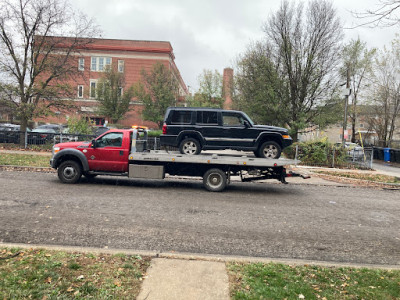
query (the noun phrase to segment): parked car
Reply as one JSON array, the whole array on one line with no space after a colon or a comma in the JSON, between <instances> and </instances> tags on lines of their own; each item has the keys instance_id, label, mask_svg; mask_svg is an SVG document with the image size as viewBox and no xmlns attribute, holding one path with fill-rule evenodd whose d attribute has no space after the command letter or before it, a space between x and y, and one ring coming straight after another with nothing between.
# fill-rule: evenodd
<instances>
[{"instance_id":1,"label":"parked car","mask_svg":"<svg viewBox=\"0 0 400 300\"><path fill-rule=\"evenodd\" d=\"M261 125L257 125L243 112L239 111L205 108L196 108L170 107L167 110L164 120L163 133L160 137L161 146L168 146L179 147L180 153L194 155L198 154L203 150L217 150L228 149L249 151L253 151L257 157L270 158L275 159L280 157L282 149L292 144L292 139L289 135L287 129L271 126Z\"/></svg>"},{"instance_id":2,"label":"parked car","mask_svg":"<svg viewBox=\"0 0 400 300\"><path fill-rule=\"evenodd\" d=\"M7 124L1 124L0 127L0 143L19 143L20 137L20 125L11 124L5 123Z\"/></svg>"},{"instance_id":3,"label":"parked car","mask_svg":"<svg viewBox=\"0 0 400 300\"><path fill-rule=\"evenodd\" d=\"M54 130L57 134L63 133L66 127L65 125L53 124L44 124L46 125L41 125L35 128L36 129L50 129Z\"/></svg>"},{"instance_id":4,"label":"parked car","mask_svg":"<svg viewBox=\"0 0 400 300\"><path fill-rule=\"evenodd\" d=\"M345 148L347 152L347 155L353 159L360 158L364 157L364 149L358 144L350 142L345 142ZM339 148L342 147L342 143L335 143L335 147Z\"/></svg>"},{"instance_id":5,"label":"parked car","mask_svg":"<svg viewBox=\"0 0 400 300\"><path fill-rule=\"evenodd\" d=\"M31 144L37 144L35 145L41 144L45 144L45 143L53 141L54 137L57 133L54 129L48 128L34 128L30 133L28 139L28 143Z\"/></svg>"},{"instance_id":6,"label":"parked car","mask_svg":"<svg viewBox=\"0 0 400 300\"><path fill-rule=\"evenodd\" d=\"M105 126L96 126L92 128L93 132L93 134L96 138L97 137L101 135L109 130L110 130L110 128Z\"/></svg>"}]
</instances>

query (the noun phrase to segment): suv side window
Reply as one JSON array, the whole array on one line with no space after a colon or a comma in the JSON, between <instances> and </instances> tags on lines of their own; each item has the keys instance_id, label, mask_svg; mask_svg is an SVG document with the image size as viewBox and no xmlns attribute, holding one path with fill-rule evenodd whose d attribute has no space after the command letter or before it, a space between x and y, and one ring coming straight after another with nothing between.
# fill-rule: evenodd
<instances>
[{"instance_id":1,"label":"suv side window","mask_svg":"<svg viewBox=\"0 0 400 300\"><path fill-rule=\"evenodd\" d=\"M171 123L172 124L190 124L191 122L191 118L192 112L190 111L178 111L174 110L173 112L172 110Z\"/></svg>"},{"instance_id":2,"label":"suv side window","mask_svg":"<svg viewBox=\"0 0 400 300\"><path fill-rule=\"evenodd\" d=\"M196 123L205 124L218 124L218 113L214 111L197 111L197 118Z\"/></svg>"},{"instance_id":3,"label":"suv side window","mask_svg":"<svg viewBox=\"0 0 400 300\"><path fill-rule=\"evenodd\" d=\"M223 125L226 126L243 126L244 124L244 120L245 120L242 115L235 113L224 112L222 113Z\"/></svg>"}]
</instances>

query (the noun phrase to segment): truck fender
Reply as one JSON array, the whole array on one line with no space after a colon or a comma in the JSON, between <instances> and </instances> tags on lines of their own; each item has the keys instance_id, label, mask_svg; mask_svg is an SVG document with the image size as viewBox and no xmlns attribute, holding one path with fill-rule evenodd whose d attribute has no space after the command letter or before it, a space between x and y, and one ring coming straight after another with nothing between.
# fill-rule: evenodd
<instances>
[{"instance_id":1,"label":"truck fender","mask_svg":"<svg viewBox=\"0 0 400 300\"><path fill-rule=\"evenodd\" d=\"M52 160L52 168L57 169L61 162L64 161L67 156L76 158L80 161L83 168L84 173L85 172L89 171L89 165L87 159L84 154L80 151L76 149L64 149L55 154Z\"/></svg>"}]
</instances>

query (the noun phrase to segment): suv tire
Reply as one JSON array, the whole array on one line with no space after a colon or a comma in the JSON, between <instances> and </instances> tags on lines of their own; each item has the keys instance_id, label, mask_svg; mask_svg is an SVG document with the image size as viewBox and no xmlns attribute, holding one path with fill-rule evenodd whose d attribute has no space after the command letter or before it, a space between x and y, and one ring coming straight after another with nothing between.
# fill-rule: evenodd
<instances>
[{"instance_id":1,"label":"suv tire","mask_svg":"<svg viewBox=\"0 0 400 300\"><path fill-rule=\"evenodd\" d=\"M60 180L64 183L73 184L78 182L82 175L82 170L80 165L76 162L72 160L69 160L62 163L61 164L58 168L58 176Z\"/></svg>"},{"instance_id":2,"label":"suv tire","mask_svg":"<svg viewBox=\"0 0 400 300\"><path fill-rule=\"evenodd\" d=\"M258 150L258 157L272 159L277 159L280 157L282 149L281 148L279 144L273 141L267 141L262 144Z\"/></svg>"},{"instance_id":3,"label":"suv tire","mask_svg":"<svg viewBox=\"0 0 400 300\"><path fill-rule=\"evenodd\" d=\"M179 148L180 153L188 155L198 155L201 151L201 146L198 140L197 140L193 138L186 138L180 143Z\"/></svg>"}]
</instances>

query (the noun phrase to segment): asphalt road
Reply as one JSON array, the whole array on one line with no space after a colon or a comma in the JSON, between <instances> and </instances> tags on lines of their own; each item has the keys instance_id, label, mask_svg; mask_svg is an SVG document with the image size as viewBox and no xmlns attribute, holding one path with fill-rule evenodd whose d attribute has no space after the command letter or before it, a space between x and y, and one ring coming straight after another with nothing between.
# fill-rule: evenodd
<instances>
[{"instance_id":1,"label":"asphalt road","mask_svg":"<svg viewBox=\"0 0 400 300\"><path fill-rule=\"evenodd\" d=\"M185 181L178 180L153 181L111 177L97 178L92 182L84 181L75 185L61 184L55 173L44 173L0 171L0 243L23 243L112 248L156 251L249 256L257 257L301 259L337 262L400 265L400 192L396 190L383 190L364 188L306 185L295 185L247 183L232 183L223 193L213 193L205 191L200 180Z\"/></svg>"}]
</instances>

